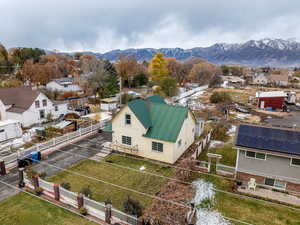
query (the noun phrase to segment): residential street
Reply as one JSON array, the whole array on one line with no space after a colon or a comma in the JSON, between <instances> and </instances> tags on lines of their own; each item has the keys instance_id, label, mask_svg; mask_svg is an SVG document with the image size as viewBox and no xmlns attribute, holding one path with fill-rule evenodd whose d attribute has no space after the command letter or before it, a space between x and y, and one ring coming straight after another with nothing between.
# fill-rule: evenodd
<instances>
[{"instance_id":1,"label":"residential street","mask_svg":"<svg viewBox=\"0 0 300 225\"><path fill-rule=\"evenodd\" d=\"M86 158L90 158L97 154L97 152L93 150L88 148L89 147L94 149L98 148L100 152L101 145L107 140L103 134L98 134L93 136L92 136L85 139L76 143L76 145L87 147L87 148L76 147L78 146L72 145L68 146L50 155L49 155L47 159L43 160L43 162L49 163L61 168L65 168L84 159L81 155L85 156ZM38 173L46 172L47 176L51 176L60 170L45 164L38 164L33 167L35 171L40 172ZM14 190L10 187L1 184L0 189L0 202L18 193L18 191ZM10 173L5 176L0 176L0 180L7 182L10 184L17 185L18 181L18 171L15 167ZM60 151L66 151L67 153L64 153ZM75 154L68 154L68 153L74 153ZM74 155L78 153L78 156Z\"/></svg>"}]
</instances>

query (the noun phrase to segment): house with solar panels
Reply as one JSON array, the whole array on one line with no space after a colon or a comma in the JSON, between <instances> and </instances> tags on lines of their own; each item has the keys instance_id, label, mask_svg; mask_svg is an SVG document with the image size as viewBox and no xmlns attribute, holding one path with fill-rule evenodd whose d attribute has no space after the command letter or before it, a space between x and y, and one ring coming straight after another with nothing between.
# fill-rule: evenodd
<instances>
[{"instance_id":1,"label":"house with solar panels","mask_svg":"<svg viewBox=\"0 0 300 225\"><path fill-rule=\"evenodd\" d=\"M300 130L279 128L259 126L257 125L241 124L238 128L235 140L235 148L237 149L236 172L236 179L241 181L248 182L250 178L254 178L257 184L265 187L278 189L293 192L300 192Z\"/></svg>"},{"instance_id":2,"label":"house with solar panels","mask_svg":"<svg viewBox=\"0 0 300 225\"><path fill-rule=\"evenodd\" d=\"M180 156L194 143L195 137L201 135L204 125L204 121L197 122L192 112L187 107L168 105L160 95L155 95L144 99L137 99L130 102L117 113L113 118L109 129L112 133L112 146L115 150L154 160L160 161L172 164L177 161Z\"/></svg>"}]
</instances>

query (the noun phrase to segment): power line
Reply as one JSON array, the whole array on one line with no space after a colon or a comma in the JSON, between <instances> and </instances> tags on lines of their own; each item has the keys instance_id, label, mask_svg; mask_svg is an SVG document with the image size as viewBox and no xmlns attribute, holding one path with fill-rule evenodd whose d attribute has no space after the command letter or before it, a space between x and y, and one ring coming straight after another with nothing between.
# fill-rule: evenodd
<instances>
[{"instance_id":1,"label":"power line","mask_svg":"<svg viewBox=\"0 0 300 225\"><path fill-rule=\"evenodd\" d=\"M48 165L48 166L56 168L70 173L75 175L83 177L110 185L115 187L129 191L155 199L161 201L173 204L184 208L191 209L191 207L181 203L179 203L175 201L169 200L159 197L142 192L129 188L115 184L93 177L82 174L77 172L71 171L67 169L59 167L56 166L51 164L39 161L39 163ZM242 221L232 218L226 217L226 219L248 225L250 225L252 224Z\"/></svg>"},{"instance_id":2,"label":"power line","mask_svg":"<svg viewBox=\"0 0 300 225\"><path fill-rule=\"evenodd\" d=\"M99 161L99 163L102 163L111 166L113 166L134 171L162 178L182 183L189 185L193 185L194 184L190 182L186 182L178 179L165 176L149 172L145 171L141 171L137 169L132 168L125 166L119 165L114 163L110 163L105 161ZM214 191L223 193L236 196L237 197L259 201L261 202L270 204L284 207L295 210L300 211L300 209L277 203L272 202L248 196L235 193L226 191L220 189L214 188L211 189L214 190ZM68 151L56 150L58 151L69 154L74 155L81 157L85 159L89 159L89 158L83 155L75 153L67 152ZM92 150L95 151L97 150Z\"/></svg>"},{"instance_id":3,"label":"power line","mask_svg":"<svg viewBox=\"0 0 300 225\"><path fill-rule=\"evenodd\" d=\"M63 209L71 212L81 217L85 218L90 221L94 222L98 224L103 225L103 223L101 223L89 217L83 215L79 213L74 210L68 208L52 202L39 196L33 194L29 192L15 186L1 180L0 179L0 183L4 184L5 185L20 191L29 195L37 198L44 201L56 206L57 206Z\"/></svg>"}]
</instances>

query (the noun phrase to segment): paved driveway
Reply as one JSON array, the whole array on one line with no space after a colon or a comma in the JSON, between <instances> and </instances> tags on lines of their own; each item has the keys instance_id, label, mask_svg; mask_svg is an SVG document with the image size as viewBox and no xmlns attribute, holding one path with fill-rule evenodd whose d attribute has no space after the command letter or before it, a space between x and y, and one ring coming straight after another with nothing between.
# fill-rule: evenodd
<instances>
[{"instance_id":1,"label":"paved driveway","mask_svg":"<svg viewBox=\"0 0 300 225\"><path fill-rule=\"evenodd\" d=\"M53 153L46 159L42 161L56 166L61 168L65 168L84 159L83 157L74 155L67 153L72 153L85 156L86 158L90 158L98 154L101 150L101 145L109 139L103 134L96 134L96 135L88 137L76 143L75 145L70 145L61 149L57 152ZM35 171L40 172L46 172L47 176L55 175L60 169L55 168L45 164L37 164L33 167ZM0 184L0 202L14 195L19 192L10 187ZM14 185L18 185L18 174L17 169L15 169L5 176L0 176L0 180L7 182ZM86 147L86 148L75 146L78 145ZM65 153L60 151L67 151ZM94 149L87 149L92 148Z\"/></svg>"}]
</instances>

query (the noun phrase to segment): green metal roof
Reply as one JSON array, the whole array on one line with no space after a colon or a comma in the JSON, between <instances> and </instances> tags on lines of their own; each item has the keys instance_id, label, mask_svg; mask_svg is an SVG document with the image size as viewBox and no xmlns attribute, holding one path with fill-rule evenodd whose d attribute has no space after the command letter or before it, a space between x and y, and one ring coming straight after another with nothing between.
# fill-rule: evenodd
<instances>
[{"instance_id":1,"label":"green metal roof","mask_svg":"<svg viewBox=\"0 0 300 225\"><path fill-rule=\"evenodd\" d=\"M149 100L138 99L130 102L128 104L129 107L147 130L146 134L143 136L150 138L171 142L176 142L178 136L184 121L187 117L188 113L188 108L179 106L172 106L167 104L163 101L163 103ZM163 100L162 97L157 97L152 96L153 98L149 97L153 100L157 100L160 98Z\"/></svg>"},{"instance_id":2,"label":"green metal roof","mask_svg":"<svg viewBox=\"0 0 300 225\"><path fill-rule=\"evenodd\" d=\"M152 126L150 115L150 111L149 109L150 105L149 103L151 102L146 102L145 100L141 99L136 99L138 100L134 100L128 103L129 108L131 109L136 116L146 129L147 129Z\"/></svg>"},{"instance_id":3,"label":"green metal roof","mask_svg":"<svg viewBox=\"0 0 300 225\"><path fill-rule=\"evenodd\" d=\"M164 99L161 95L158 94L151 96L145 99L148 101L155 103L159 103L166 104L165 100Z\"/></svg>"}]
</instances>

